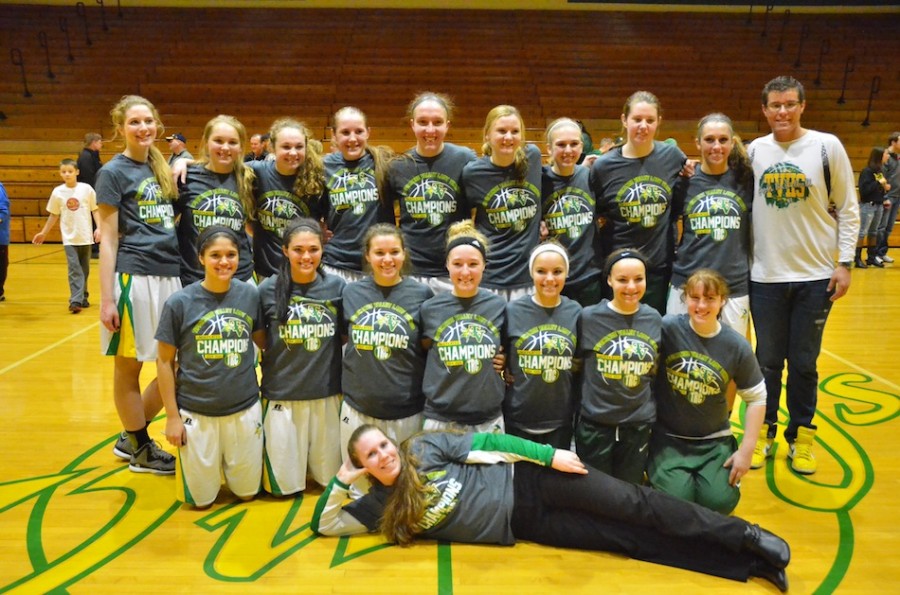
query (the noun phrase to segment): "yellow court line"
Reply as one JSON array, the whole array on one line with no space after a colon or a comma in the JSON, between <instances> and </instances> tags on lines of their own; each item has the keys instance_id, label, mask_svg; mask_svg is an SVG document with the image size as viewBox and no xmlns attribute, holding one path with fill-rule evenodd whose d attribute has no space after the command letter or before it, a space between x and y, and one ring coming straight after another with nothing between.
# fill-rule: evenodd
<instances>
[{"instance_id":1,"label":"yellow court line","mask_svg":"<svg viewBox=\"0 0 900 595\"><path fill-rule=\"evenodd\" d=\"M868 375L873 379L883 383L891 388L900 392L900 385L878 375L873 373L867 369L860 366L853 362L835 354L823 348L821 352L833 358L847 366L852 368L861 373Z\"/></svg>"},{"instance_id":2,"label":"yellow court line","mask_svg":"<svg viewBox=\"0 0 900 595\"><path fill-rule=\"evenodd\" d=\"M101 323L98 321L59 340L28 356L1 369L0 370L0 375L1 375L40 356L70 340L75 338L88 331L96 328Z\"/></svg>"}]
</instances>

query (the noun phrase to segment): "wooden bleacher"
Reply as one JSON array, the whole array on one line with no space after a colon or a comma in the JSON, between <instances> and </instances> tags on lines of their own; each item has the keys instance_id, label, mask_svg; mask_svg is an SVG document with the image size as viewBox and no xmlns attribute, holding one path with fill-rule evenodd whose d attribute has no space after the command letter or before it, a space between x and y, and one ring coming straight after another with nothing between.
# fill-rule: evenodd
<instances>
[{"instance_id":1,"label":"wooden bleacher","mask_svg":"<svg viewBox=\"0 0 900 595\"><path fill-rule=\"evenodd\" d=\"M287 114L303 120L328 144L330 115L343 105L356 105L368 113L372 142L405 151L414 141L406 121L405 106L416 92L430 88L451 94L458 104L449 140L480 150L483 119L492 106L508 102L523 111L529 141L542 142L543 129L551 119L566 115L583 120L596 140L620 134L618 117L626 97L639 88L652 91L662 99L664 119L659 138L674 137L689 155L697 153L692 140L697 119L712 110L729 114L745 141L768 132L760 110L760 88L775 74L793 74L807 85L804 125L840 136L857 171L862 168L872 146L882 144L898 126L894 116L900 95L900 81L883 69L884 39L894 39L896 20L860 15L796 15L789 26L782 51L776 51L781 23L770 22L768 38L761 37L761 17L748 27L745 14L714 13L391 10L268 10L128 8L122 22L107 14L111 31L101 32L96 11L91 12L93 46L86 48L79 25L69 22L75 61L70 63L56 22L64 15L73 21L71 7L5 5L0 30L4 53L19 47L25 60L30 99L24 97L17 66L0 63L0 109L8 118L0 123L0 176L12 200L12 241L27 241L43 223L45 201L58 181L58 160L78 154L85 131L100 131L106 140L114 137L107 110L122 94L143 93L159 107L168 132L183 132L194 154L205 122L216 113L229 113L239 118L250 132L264 132L274 118ZM48 78L43 51L37 44L38 31L48 31L53 79ZM882 75L881 86L865 128L870 80ZM815 85L820 43L829 41L820 87ZM855 65L840 105L844 62L855 56ZM801 25L809 29L800 66L795 66ZM122 147L116 142L104 145L104 162ZM900 244L899 226L893 244Z\"/></svg>"}]
</instances>

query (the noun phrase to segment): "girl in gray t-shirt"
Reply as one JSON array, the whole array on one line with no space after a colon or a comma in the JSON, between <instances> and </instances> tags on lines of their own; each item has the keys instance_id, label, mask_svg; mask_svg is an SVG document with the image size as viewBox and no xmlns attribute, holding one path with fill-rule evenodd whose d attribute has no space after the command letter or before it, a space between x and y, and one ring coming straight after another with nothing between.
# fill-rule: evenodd
<instances>
[{"instance_id":1,"label":"girl in gray t-shirt","mask_svg":"<svg viewBox=\"0 0 900 595\"><path fill-rule=\"evenodd\" d=\"M450 284L446 276L444 239L451 224L471 215L462 202L461 176L464 165L477 158L473 150L444 141L452 119L453 103L448 97L440 93L424 92L416 96L410 104L407 112L412 130L416 138L416 145L391 163L387 189L389 201L399 206L399 225L409 242L409 251L414 274L430 284L433 289L445 289Z\"/></svg>"},{"instance_id":2,"label":"girl in gray t-shirt","mask_svg":"<svg viewBox=\"0 0 900 595\"><path fill-rule=\"evenodd\" d=\"M656 418L656 409L652 389L656 374L662 319L656 310L641 302L647 283L646 258L637 250L615 250L606 261L607 280L613 291L613 299L585 308L580 315L578 326L579 353L584 363L579 420L575 429L575 443L578 454L591 465L615 477L638 484L642 483L651 427Z\"/></svg>"},{"instance_id":3,"label":"girl in gray t-shirt","mask_svg":"<svg viewBox=\"0 0 900 595\"><path fill-rule=\"evenodd\" d=\"M258 286L267 329L267 346L262 359L262 393L264 404L265 462L263 484L267 492L280 496L304 491L308 472L320 485L325 485L340 464L339 410L341 398L341 328L343 312L341 295L345 285L343 278L322 272L320 268L324 239L320 224L313 219L302 218L289 223L280 241L283 247L279 273L266 279Z\"/></svg>"},{"instance_id":4,"label":"girl in gray t-shirt","mask_svg":"<svg viewBox=\"0 0 900 595\"><path fill-rule=\"evenodd\" d=\"M394 225L378 224L369 229L364 240L364 257L371 275L347 285L342 295L345 317L342 332L347 340L343 359L342 382L344 400L341 410L342 443L346 444L350 434L361 423L378 423L399 440L404 440L421 428L423 403L422 380L425 364L425 354L421 344L422 334L420 307L434 294L430 288L408 276L409 259L403 235Z\"/></svg>"},{"instance_id":5,"label":"girl in gray t-shirt","mask_svg":"<svg viewBox=\"0 0 900 595\"><path fill-rule=\"evenodd\" d=\"M262 411L259 400L254 344L262 349L266 344L258 292L255 286L233 279L238 268L240 239L231 228L213 225L199 234L197 251L205 274L203 279L172 295L165 304L157 331L159 389L166 412L166 439L179 450L180 465L176 469L176 498L201 509L213 503L219 491L222 472L230 490L241 499L250 499L259 491L262 469Z\"/></svg>"},{"instance_id":6,"label":"girl in gray t-shirt","mask_svg":"<svg viewBox=\"0 0 900 595\"><path fill-rule=\"evenodd\" d=\"M504 380L494 367L498 362L502 371L502 347L506 324L505 301L497 295L479 287L484 270L486 257L484 237L475 230L471 221L467 220L451 226L447 252L447 267L453 287L452 292L439 294L422 305L423 339L428 352L423 387L425 398L425 429L457 428L478 431L504 431L501 409L505 388Z\"/></svg>"},{"instance_id":7,"label":"girl in gray t-shirt","mask_svg":"<svg viewBox=\"0 0 900 595\"><path fill-rule=\"evenodd\" d=\"M312 134L304 124L290 118L280 118L273 123L269 133L275 160L250 161L246 164L253 169L256 178L254 186L255 214L253 221L253 254L255 271L259 277L264 278L278 274L283 258L282 234L292 222L306 216L318 221L321 196L324 186L324 175L320 144L310 141Z\"/></svg>"},{"instance_id":8,"label":"girl in gray t-shirt","mask_svg":"<svg viewBox=\"0 0 900 595\"><path fill-rule=\"evenodd\" d=\"M571 444L574 412L577 341L576 329L581 307L578 303L562 295L570 264L569 257L563 246L551 241L540 245L532 251L529 263L535 290L533 295L524 296L506 305L508 373L512 375L512 383L507 387L504 405L504 415L507 433L567 449Z\"/></svg>"},{"instance_id":9,"label":"girl in gray t-shirt","mask_svg":"<svg viewBox=\"0 0 900 595\"><path fill-rule=\"evenodd\" d=\"M485 236L491 246L491 255L484 272L483 285L510 300L526 293L531 284L527 263L523 256L538 244L540 236L541 206L541 151L535 146L525 144L525 127L521 114L514 106L500 105L492 109L487 116L484 131L483 157L469 162L463 170L461 182L466 201L474 219L476 229Z\"/></svg>"},{"instance_id":10,"label":"girl in gray t-shirt","mask_svg":"<svg viewBox=\"0 0 900 595\"><path fill-rule=\"evenodd\" d=\"M177 230L181 257L181 278L184 285L200 280L205 275L202 266L198 263L197 242L201 232L211 225L223 225L234 231L239 240L240 255L236 277L242 281L252 280L253 262L251 243L245 229L253 210L252 185L254 178L253 171L243 163L241 156L241 147L246 145L247 134L243 125L235 117L220 115L209 121L205 128L201 142L200 157L195 165L188 166L186 180L181 186L177 206L180 217Z\"/></svg>"}]
</instances>

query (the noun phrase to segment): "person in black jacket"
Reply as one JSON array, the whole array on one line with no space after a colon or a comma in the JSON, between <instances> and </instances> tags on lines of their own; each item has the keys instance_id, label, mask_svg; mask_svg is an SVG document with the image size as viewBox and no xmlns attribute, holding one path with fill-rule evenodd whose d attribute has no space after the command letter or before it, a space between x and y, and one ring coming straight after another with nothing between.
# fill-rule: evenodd
<instances>
[{"instance_id":1,"label":"person in black jacket","mask_svg":"<svg viewBox=\"0 0 900 595\"><path fill-rule=\"evenodd\" d=\"M95 186L96 176L102 165L99 152L102 147L102 137L99 133L93 132L85 133L83 148L77 159L77 171L78 169L77 181L85 183L89 185L93 188ZM91 258L95 259L99 258L99 243L93 243L91 250Z\"/></svg>"},{"instance_id":2,"label":"person in black jacket","mask_svg":"<svg viewBox=\"0 0 900 595\"><path fill-rule=\"evenodd\" d=\"M890 157L888 151L882 147L875 147L871 150L867 165L860 173L858 181L858 187L860 199L860 216L861 222L855 256L855 267L860 268L867 268L867 266L884 267L883 261L877 258L877 230L881 226L883 217L888 216L888 210L891 205L890 199L885 199L885 193L892 188L883 172L883 167ZM864 263L861 255L863 246L867 247L867 259Z\"/></svg>"}]
</instances>

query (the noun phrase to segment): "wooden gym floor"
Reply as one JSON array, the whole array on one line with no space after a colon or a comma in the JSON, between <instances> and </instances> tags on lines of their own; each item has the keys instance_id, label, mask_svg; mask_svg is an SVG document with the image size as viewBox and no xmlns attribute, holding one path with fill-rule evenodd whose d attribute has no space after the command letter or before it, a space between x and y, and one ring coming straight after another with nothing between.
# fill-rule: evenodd
<instances>
[{"instance_id":1,"label":"wooden gym floor","mask_svg":"<svg viewBox=\"0 0 900 595\"><path fill-rule=\"evenodd\" d=\"M307 527L318 490L296 499L278 500L265 496L241 505L224 493L209 511L195 512L175 502L173 479L131 473L110 451L119 427L112 400L112 360L100 356L97 305L77 315L68 314L65 258L60 245L12 245L5 302L0 303L0 405L6 420L0 430L0 593L158 593L162 592L223 593L612 593L775 593L774 587L758 579L742 584L601 553L554 549L525 543L512 547L440 545L428 541L408 549L385 547L379 537L315 538ZM784 536L792 545L793 559L788 571L792 593L847 593L900 592L900 525L897 514L900 382L894 359L900 352L900 265L854 272L851 291L832 311L821 356L817 449L819 473L807 478L793 474L785 463L785 444L779 439L775 456L765 469L751 472L743 483L743 498L736 513ZM97 261L92 261L91 294L95 305L99 298ZM162 422L151 425L151 435L163 444ZM146 382L154 376L153 364L145 369Z\"/></svg>"}]
</instances>

